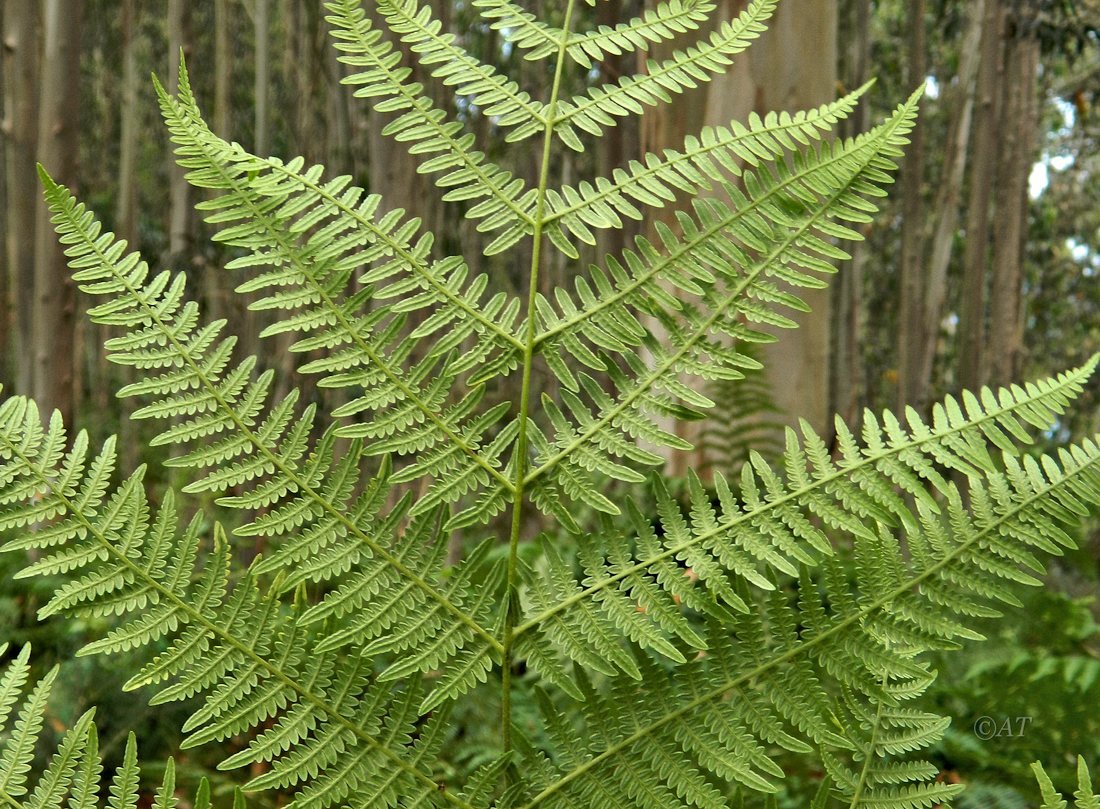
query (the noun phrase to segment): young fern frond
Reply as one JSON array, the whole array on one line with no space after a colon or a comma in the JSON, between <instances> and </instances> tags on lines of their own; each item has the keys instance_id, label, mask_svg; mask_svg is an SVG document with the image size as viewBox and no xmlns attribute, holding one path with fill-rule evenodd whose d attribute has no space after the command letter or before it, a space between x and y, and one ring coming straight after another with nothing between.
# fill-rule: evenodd
<instances>
[{"instance_id":1,"label":"young fern frond","mask_svg":"<svg viewBox=\"0 0 1100 809\"><path fill-rule=\"evenodd\" d=\"M555 55L563 35L567 38L566 55L586 70L606 58L638 50L647 50L650 45L668 41L674 36L696 30L716 7L710 0L664 0L651 9L646 9L639 18L612 26L603 26L588 32L563 32L537 20L534 15L507 0L474 0L473 5L509 43L527 51L525 59L535 61Z\"/></svg>"},{"instance_id":2,"label":"young fern frond","mask_svg":"<svg viewBox=\"0 0 1100 809\"><path fill-rule=\"evenodd\" d=\"M14 723L9 727L9 720L29 680L30 647L26 645L0 673L0 804L11 809L59 809L63 804L69 809L133 809L140 798L136 737L132 732L128 735L121 767L116 770L108 786L104 781L93 708L86 711L66 731L34 784L28 777L46 717L47 702L58 673L56 666L34 685L20 706ZM174 761L168 758L162 781L151 804L158 809L172 809L176 805ZM193 809L210 809L210 784L203 777L193 801ZM242 791L236 790L232 809L245 809ZM8 644L0 644L0 659L4 656ZM106 803L102 799L105 785L109 789Z\"/></svg>"},{"instance_id":3,"label":"young fern frond","mask_svg":"<svg viewBox=\"0 0 1100 809\"><path fill-rule=\"evenodd\" d=\"M1074 809L1100 809L1100 794L1094 793L1088 765L1080 755L1077 760L1077 767L1078 785L1073 795L1075 799ZM1043 803L1040 809L1069 809L1069 805L1057 791L1040 762L1034 762L1031 766L1040 787Z\"/></svg>"}]
</instances>

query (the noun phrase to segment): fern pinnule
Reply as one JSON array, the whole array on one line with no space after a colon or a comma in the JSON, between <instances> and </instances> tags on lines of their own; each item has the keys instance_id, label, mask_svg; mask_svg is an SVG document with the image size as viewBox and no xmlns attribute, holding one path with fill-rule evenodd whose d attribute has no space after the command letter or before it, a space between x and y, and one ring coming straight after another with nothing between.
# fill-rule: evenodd
<instances>
[{"instance_id":1,"label":"fern pinnule","mask_svg":"<svg viewBox=\"0 0 1100 809\"><path fill-rule=\"evenodd\" d=\"M1094 794L1089 768L1083 757L1077 756L1077 788L1072 795L1075 799L1074 809L1100 809L1100 794ZM1057 791L1040 762L1035 762L1030 766L1039 784L1043 803L1041 809L1069 809L1069 805Z\"/></svg>"},{"instance_id":2,"label":"fern pinnule","mask_svg":"<svg viewBox=\"0 0 1100 809\"><path fill-rule=\"evenodd\" d=\"M611 56L648 49L651 45L668 41L675 35L697 30L715 8L711 0L665 0L644 11L640 17L611 26L603 25L594 30L585 32L564 32L538 20L535 16L509 0L474 0L473 5L485 20L492 20L491 28L498 31L509 43L527 51L525 58L532 61L542 60L555 54L563 37L567 39L565 54L586 70Z\"/></svg>"},{"instance_id":3,"label":"fern pinnule","mask_svg":"<svg viewBox=\"0 0 1100 809\"><path fill-rule=\"evenodd\" d=\"M643 73L623 76L613 83L591 87L587 93L558 103L553 120L554 132L566 146L579 150L583 149L577 130L600 136L607 127L616 125L616 118L642 113L645 107L669 102L672 96L709 81L726 70L731 63L731 57L746 50L766 29L766 23L777 7L779 0L753 0L734 20L723 21L708 38L662 60L648 59Z\"/></svg>"},{"instance_id":4,"label":"fern pinnule","mask_svg":"<svg viewBox=\"0 0 1100 809\"><path fill-rule=\"evenodd\" d=\"M713 191L712 185L722 186L745 172L745 166L756 168L777 163L788 153L817 142L850 114L869 85L835 101L815 109L794 113L770 113L763 118L753 113L746 124L734 121L727 127L706 127L697 135L687 136L681 149L664 149L661 155L647 154L643 162L631 161L626 168L615 169L611 178L598 177L593 184L585 180L578 185L548 190L544 230L550 239L570 257L578 256L570 238L596 244L592 229L623 228L623 218L637 220L644 218L640 205L657 210L676 200L678 193L696 196Z\"/></svg>"}]
</instances>

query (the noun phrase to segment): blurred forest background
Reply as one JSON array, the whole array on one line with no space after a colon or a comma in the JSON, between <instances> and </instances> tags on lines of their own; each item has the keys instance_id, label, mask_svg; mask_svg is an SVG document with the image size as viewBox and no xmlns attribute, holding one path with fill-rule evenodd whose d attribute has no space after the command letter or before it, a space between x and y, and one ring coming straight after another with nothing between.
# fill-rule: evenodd
<instances>
[{"instance_id":1,"label":"blurred forest background","mask_svg":"<svg viewBox=\"0 0 1100 809\"><path fill-rule=\"evenodd\" d=\"M768 374L714 394L721 407L714 420L689 426L698 452L669 459L669 476L694 468L736 468L749 444L776 452L776 425L801 415L826 435L834 413L855 424L863 408L926 407L942 394L1060 371L1100 350L1100 6L1097 0L784 0L768 34L728 75L640 119L630 119L552 166L556 181L572 184L640 158L644 152L678 147L688 133L773 110L811 108L877 79L843 135L862 132L923 81L928 88L920 123L891 199L829 288L811 297L814 311L763 356ZM172 89L181 52L212 129L260 154L305 158L384 196L387 208L413 210L437 236L434 252L464 255L474 272L487 271L502 291L522 292L529 259L516 250L488 259L460 204L444 204L414 159L382 133L386 122L339 84L347 69L335 59L321 3L304 0L0 0L3 36L0 219L4 227L0 289L0 378L6 391L30 395L101 438L120 431L128 465L158 459L113 393L129 379L104 359L102 332L87 325L43 204L34 165L39 160L147 258L153 268L184 268L210 319L228 318L242 345L324 407L337 405L294 370L305 361L278 336L259 344L269 317L251 309L222 267L231 258L193 209L205 199L174 164L149 74ZM976 786L959 806L1024 807L1035 790L1020 763L1040 757L1065 773L1069 751L1100 761L1100 611L1096 604L1100 534L1083 525L1080 552L1057 565L1046 590L1028 592L1024 629L992 624L995 642L945 659L936 697L956 720L940 755L946 773ZM141 725L171 753L182 707L153 708L118 691L124 677L85 659L66 663L66 693L55 709L59 728L89 704L100 703L104 753L118 758L128 728ZM13 644L34 640L40 664L67 659L92 627L35 623L35 594L10 579L19 561L0 557L0 626ZM509 74L534 96L544 97L549 77L506 46L470 0L424 0L471 52ZM510 148L475 106L428 81L436 102L464 123L491 157L529 181L538 168L530 147ZM575 262L559 258L539 277L545 293L657 225L644 219L607 232ZM608 25L642 12L648 0L609 0L586 8L582 26ZM625 54L571 77L574 91L645 67ZM1100 430L1100 387L1094 385L1062 432L1082 435ZM1032 717L1024 733L982 738L973 725L981 717ZM557 0L519 0L533 13L553 24L562 12ZM715 0L720 17L740 12L744 0ZM211 762L203 755L182 763L204 773Z\"/></svg>"}]
</instances>

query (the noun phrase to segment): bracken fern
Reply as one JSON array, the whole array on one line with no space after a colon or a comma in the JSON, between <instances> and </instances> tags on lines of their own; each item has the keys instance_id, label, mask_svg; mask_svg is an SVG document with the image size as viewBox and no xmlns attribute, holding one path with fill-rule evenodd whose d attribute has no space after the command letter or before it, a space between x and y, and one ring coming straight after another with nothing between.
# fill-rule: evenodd
<instances>
[{"instance_id":1,"label":"bracken fern","mask_svg":"<svg viewBox=\"0 0 1100 809\"><path fill-rule=\"evenodd\" d=\"M1038 458L1017 448L1057 421L1097 363L1033 384L945 399L930 414L866 414L858 434L838 420L835 452L806 424L787 431L776 466L751 453L736 479L687 477L685 504L653 472L668 451L692 448L661 423L704 416L714 405L700 390L736 384L759 365L751 345L775 339L760 327L791 327L799 289L822 287L857 225L871 220L916 116L918 93L867 134L841 141L832 133L867 88L811 111L753 116L574 187L550 187L552 156L719 73L760 34L777 0L758 0L697 43L632 75L566 98L565 71L694 31L716 11L713 2L672 0L619 27L572 32L581 9L565 0L559 29L502 0L475 0L474 9L554 77L544 101L470 55L416 0L377 0L381 31L353 0L334 0L329 19L354 92L393 117L384 131L409 147L449 201L462 202L495 255L527 239L532 251L525 298L499 292L459 256L437 257L420 221L320 166L253 155L206 126L182 68L176 96L156 88L186 178L211 194L199 207L246 276L238 288L281 316L263 335L290 334L318 386L345 392L330 415L294 392L277 399L273 374L240 353L228 322L204 322L181 273L155 273L43 171L46 200L94 322L112 328L108 356L135 373L119 395L140 400L134 418L153 420L188 493L206 493L218 508L181 523L175 492L150 496L143 470L119 470L113 439L98 447L19 396L0 404L0 522L7 551L37 550L21 575L61 577L41 613L117 618L82 654L153 651L126 687L154 686L156 703L197 697L184 747L244 738L223 768L254 767L243 790L285 789L300 807L721 807L777 791L789 754L816 757L829 776L815 805L927 807L958 792L911 755L938 740L948 722L917 707L934 674L921 654L979 637L967 621L1014 602L1013 583L1037 583L1043 555L1073 545L1062 525L1100 499L1100 446L1089 440ZM17 806L87 805L99 768L90 714L70 730L32 797L26 800L27 749L40 724L48 679L32 695L0 760L4 802ZM516 142L535 138L542 162L535 186L493 163L402 66L395 39ZM684 196L694 199L674 220L544 296L537 278L549 250L577 258L579 243ZM442 766L457 741L450 718L474 706L499 706L493 749L462 773ZM266 554L239 570L227 536L265 538ZM111 806L131 805L137 764L131 744ZM27 676L24 654L5 675L0 706L13 704ZM455 531L482 537L505 525L448 566L448 542ZM654 499L607 497L607 481L648 485ZM534 373L544 370L559 383L557 397L535 396ZM537 510L561 531L528 539ZM489 384L515 393L512 401L483 405ZM157 805L172 805L170 768Z\"/></svg>"}]
</instances>

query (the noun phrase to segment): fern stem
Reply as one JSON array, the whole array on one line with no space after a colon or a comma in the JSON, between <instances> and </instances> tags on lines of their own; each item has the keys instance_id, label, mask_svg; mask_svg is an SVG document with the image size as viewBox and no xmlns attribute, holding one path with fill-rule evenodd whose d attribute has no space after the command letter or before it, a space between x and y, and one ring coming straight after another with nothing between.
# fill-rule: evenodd
<instances>
[{"instance_id":1,"label":"fern stem","mask_svg":"<svg viewBox=\"0 0 1100 809\"><path fill-rule=\"evenodd\" d=\"M864 752L864 760L859 779L849 805L849 809L858 809L859 803L867 783L872 762L875 756L875 752L882 721L882 716L885 704L881 699L877 705L875 718L870 741ZM887 684L884 676L883 687Z\"/></svg>"},{"instance_id":2,"label":"fern stem","mask_svg":"<svg viewBox=\"0 0 1100 809\"><path fill-rule=\"evenodd\" d=\"M875 455L866 455L858 462L837 468L833 473L816 479L810 484L764 503L753 511L740 513L689 539L667 548L660 553L625 567L595 584L578 591L516 627L514 635L519 636L570 607L619 582L643 571L660 561L674 557L683 551L731 530L764 514L780 509L789 504L795 504L810 492L827 489L833 482L856 475L859 471L910 451L941 442L947 438L995 421L1004 414L1027 410L1031 404L1051 395L1049 391L1036 391L1034 396L1019 399L1011 406L964 423L950 430L933 434L887 450ZM1062 388L1071 388L1082 381L1080 375L1066 375Z\"/></svg>"},{"instance_id":3,"label":"fern stem","mask_svg":"<svg viewBox=\"0 0 1100 809\"><path fill-rule=\"evenodd\" d=\"M536 202L523 353L519 423L515 453L516 461L512 518L510 531L502 647L501 722L502 746L506 754L512 750L511 727L511 677L515 624L519 613L518 594L518 550L521 531L528 460L529 426L532 369L535 352L535 328L539 273L542 256L544 218L546 210L546 196L557 106L567 52L568 40L575 0L567 1L547 113Z\"/></svg>"},{"instance_id":4,"label":"fern stem","mask_svg":"<svg viewBox=\"0 0 1100 809\"><path fill-rule=\"evenodd\" d=\"M434 779L400 757L394 754L392 750L369 735L355 722L331 706L321 697L294 681L266 657L257 653L253 648L207 617L199 608L183 599L149 573L125 552L115 545L69 496L62 485L43 467L38 465L4 434L0 433L0 441L12 457L18 458L65 507L68 514L82 525L88 535L94 537L110 556L169 603L212 636L231 647L257 667L266 670L271 677L296 693L304 700L366 744L380 751L398 767L427 785L438 786ZM474 809L471 805L450 791L439 792L451 803L464 809ZM219 533L224 543L224 533L218 523L215 533L216 541Z\"/></svg>"},{"instance_id":5,"label":"fern stem","mask_svg":"<svg viewBox=\"0 0 1100 809\"><path fill-rule=\"evenodd\" d=\"M998 533L1002 525L1031 509L1038 502L1050 497L1053 492L1062 487L1069 487L1072 478L1094 467L1100 472L1100 457L1095 457L1040 489L976 533L969 539L961 543L925 570L908 578L896 587L884 593L873 601L825 630L755 667L724 682L636 730L547 786L518 809L533 809L602 763L612 758L636 742L649 736L675 720L690 715L709 702L774 670L782 670L787 663L870 616L944 569L987 536Z\"/></svg>"}]
</instances>

